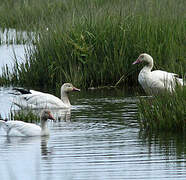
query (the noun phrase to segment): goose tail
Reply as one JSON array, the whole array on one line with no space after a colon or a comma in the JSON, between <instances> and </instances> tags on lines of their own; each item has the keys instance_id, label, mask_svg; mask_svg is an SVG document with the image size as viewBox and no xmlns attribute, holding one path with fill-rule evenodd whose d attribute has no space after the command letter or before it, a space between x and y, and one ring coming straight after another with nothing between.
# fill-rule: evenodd
<instances>
[{"instance_id":1,"label":"goose tail","mask_svg":"<svg viewBox=\"0 0 186 180\"><path fill-rule=\"evenodd\" d=\"M185 80L180 78L176 78L176 82L179 84L177 85L186 86L186 81Z\"/></svg>"}]
</instances>

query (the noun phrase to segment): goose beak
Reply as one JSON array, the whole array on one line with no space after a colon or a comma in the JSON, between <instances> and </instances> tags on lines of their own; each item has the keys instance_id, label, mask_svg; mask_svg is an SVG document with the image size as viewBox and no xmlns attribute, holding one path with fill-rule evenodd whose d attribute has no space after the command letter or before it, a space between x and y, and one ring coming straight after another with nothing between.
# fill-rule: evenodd
<instances>
[{"instance_id":1,"label":"goose beak","mask_svg":"<svg viewBox=\"0 0 186 180\"><path fill-rule=\"evenodd\" d=\"M55 118L53 117L51 113L49 113L49 119L54 120L55 122Z\"/></svg>"},{"instance_id":2,"label":"goose beak","mask_svg":"<svg viewBox=\"0 0 186 180\"><path fill-rule=\"evenodd\" d=\"M80 92L80 89L79 89L75 87L73 87L73 91L77 91Z\"/></svg>"},{"instance_id":3,"label":"goose beak","mask_svg":"<svg viewBox=\"0 0 186 180\"><path fill-rule=\"evenodd\" d=\"M136 61L131 64L134 64L132 65L137 64L141 63L141 60L137 59Z\"/></svg>"}]
</instances>

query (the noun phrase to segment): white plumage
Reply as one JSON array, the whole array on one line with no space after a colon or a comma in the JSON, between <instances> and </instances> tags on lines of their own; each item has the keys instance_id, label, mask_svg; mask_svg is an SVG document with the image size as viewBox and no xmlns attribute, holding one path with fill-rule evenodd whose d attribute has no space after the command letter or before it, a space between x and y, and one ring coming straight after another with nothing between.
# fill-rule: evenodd
<instances>
[{"instance_id":1,"label":"white plumage","mask_svg":"<svg viewBox=\"0 0 186 180\"><path fill-rule=\"evenodd\" d=\"M21 94L22 95L17 95L13 102L18 106L24 108L28 107L31 108L70 108L71 106L70 102L68 98L68 92L75 91L80 91L80 89L75 88L72 84L68 83L66 83L62 85L61 90L61 99L51 94L41 92L33 90L28 91L21 89L17 88L13 88L16 90L20 92Z\"/></svg>"},{"instance_id":2,"label":"white plumage","mask_svg":"<svg viewBox=\"0 0 186 180\"><path fill-rule=\"evenodd\" d=\"M153 58L149 55L143 52L133 64L137 64L139 63L146 62L146 64L140 72L138 76L138 80L141 85L147 94L151 94L151 95L160 93L165 91L172 92L174 91L176 86L178 85L183 86L184 84L183 78L182 80L180 77L179 79L177 74L159 70L151 71L153 67Z\"/></svg>"},{"instance_id":3,"label":"white plumage","mask_svg":"<svg viewBox=\"0 0 186 180\"><path fill-rule=\"evenodd\" d=\"M44 110L41 115L41 127L37 125L32 123L28 123L21 121L16 120L14 121L8 121L0 120L0 127L4 127L3 128L6 132L8 136L42 136L49 135L49 131L47 127L47 119L51 119L54 120L53 116L51 115L50 111L46 110Z\"/></svg>"}]
</instances>

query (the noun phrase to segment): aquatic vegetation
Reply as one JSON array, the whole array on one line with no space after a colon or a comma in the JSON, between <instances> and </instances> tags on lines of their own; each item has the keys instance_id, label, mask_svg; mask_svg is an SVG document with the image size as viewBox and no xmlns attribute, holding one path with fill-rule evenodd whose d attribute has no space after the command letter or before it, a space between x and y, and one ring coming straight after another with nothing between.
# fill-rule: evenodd
<instances>
[{"instance_id":1,"label":"aquatic vegetation","mask_svg":"<svg viewBox=\"0 0 186 180\"><path fill-rule=\"evenodd\" d=\"M153 148L152 144L154 144L157 146L153 147L157 150L158 149L162 152L163 152L165 157L168 159L170 158L170 154L174 154L179 158L183 156L184 153L184 159L186 156L185 141L184 141L186 137L185 131L183 132L178 131L174 132L170 131L158 131L160 130L154 131L145 131L143 130L139 132L139 138L142 139L143 143L144 144L148 146L149 146L150 152L152 152L152 149L150 148ZM175 148L169 148L171 147L177 147Z\"/></svg>"},{"instance_id":2,"label":"aquatic vegetation","mask_svg":"<svg viewBox=\"0 0 186 180\"><path fill-rule=\"evenodd\" d=\"M35 23L31 23L34 28L37 23L37 35L38 37L34 42L34 46L28 47L26 62L20 64L15 59L15 65L13 70L5 69L0 81L4 83L15 84L33 88L37 87L59 89L61 84L65 82L71 82L79 87L87 88L91 86L120 85L135 86L138 84L137 79L138 72L137 68L131 65L138 55L144 51L152 55L156 61L155 67L162 68L177 73L185 72L186 66L184 62L186 57L185 46L185 0L179 0L179 3L172 0L152 1L123 1L119 0L115 1L111 0L92 1L82 0L61 1L59 5L55 5L60 1L49 1L44 2L49 3L46 7L54 7L55 14L50 12L45 16L45 20L42 19L45 10L41 11L41 22ZM42 2L37 3L38 6L43 6ZM24 20L22 21L25 25L29 22ZM30 5L29 9L36 6ZM21 7L26 9L25 4ZM36 14L38 15L37 9Z\"/></svg>"},{"instance_id":3,"label":"aquatic vegetation","mask_svg":"<svg viewBox=\"0 0 186 180\"><path fill-rule=\"evenodd\" d=\"M51 0L45 0L47 1L39 0L31 0L33 1L27 0L15 0L17 1L11 0L0 0L0 27L5 29L10 28L14 28L20 30L35 31L41 23L42 24L46 24L47 21L51 23L56 16L56 15L59 17L63 15L63 13L67 10L65 1Z\"/></svg>"},{"instance_id":4,"label":"aquatic vegetation","mask_svg":"<svg viewBox=\"0 0 186 180\"><path fill-rule=\"evenodd\" d=\"M182 88L177 88L175 93L171 93L173 94L167 92L154 97L141 97L139 98L138 109L139 123L142 129L159 130L180 131L185 131L186 127L186 87Z\"/></svg>"},{"instance_id":5,"label":"aquatic vegetation","mask_svg":"<svg viewBox=\"0 0 186 180\"><path fill-rule=\"evenodd\" d=\"M25 111L27 110L23 111L11 111L10 115L10 119L24 121L24 122L33 123L37 123L35 122L39 123L40 122L40 118L39 114L32 112L34 111L29 110Z\"/></svg>"}]
</instances>

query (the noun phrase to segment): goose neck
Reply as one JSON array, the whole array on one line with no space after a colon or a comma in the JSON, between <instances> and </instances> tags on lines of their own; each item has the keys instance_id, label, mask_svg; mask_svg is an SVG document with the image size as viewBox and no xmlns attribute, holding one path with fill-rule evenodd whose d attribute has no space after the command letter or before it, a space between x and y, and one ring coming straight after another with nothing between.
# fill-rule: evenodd
<instances>
[{"instance_id":1,"label":"goose neck","mask_svg":"<svg viewBox=\"0 0 186 180\"><path fill-rule=\"evenodd\" d=\"M61 99L65 105L71 106L69 105L71 105L69 100L68 95L66 92L62 91L61 92Z\"/></svg>"},{"instance_id":2,"label":"goose neck","mask_svg":"<svg viewBox=\"0 0 186 180\"><path fill-rule=\"evenodd\" d=\"M147 62L149 63L147 64L143 67L142 72L151 72L151 71L153 67L153 61L149 61L151 62Z\"/></svg>"},{"instance_id":3,"label":"goose neck","mask_svg":"<svg viewBox=\"0 0 186 180\"><path fill-rule=\"evenodd\" d=\"M47 119L41 119L41 136L44 136L49 135L49 131L47 125Z\"/></svg>"},{"instance_id":4,"label":"goose neck","mask_svg":"<svg viewBox=\"0 0 186 180\"><path fill-rule=\"evenodd\" d=\"M42 130L48 129L47 128L47 119L43 118L41 118L41 126Z\"/></svg>"}]
</instances>

